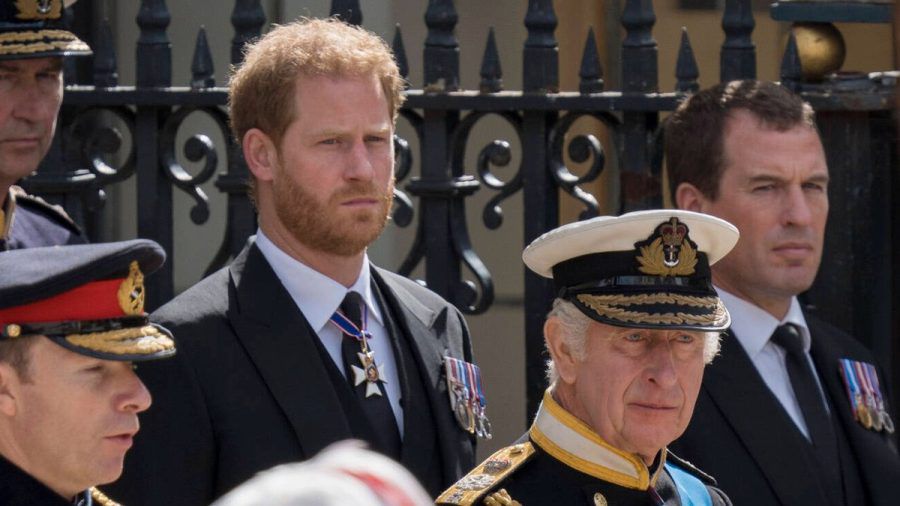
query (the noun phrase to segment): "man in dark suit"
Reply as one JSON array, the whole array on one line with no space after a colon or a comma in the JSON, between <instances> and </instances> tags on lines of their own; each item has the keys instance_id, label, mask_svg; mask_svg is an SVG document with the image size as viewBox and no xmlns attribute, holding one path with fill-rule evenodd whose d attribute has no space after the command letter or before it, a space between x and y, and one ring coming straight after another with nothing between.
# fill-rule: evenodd
<instances>
[{"instance_id":1,"label":"man in dark suit","mask_svg":"<svg viewBox=\"0 0 900 506\"><path fill-rule=\"evenodd\" d=\"M138 415L151 405L150 394L135 373L132 362L166 358L175 353L174 342L168 330L150 323L143 307L145 293L142 279L162 265L165 256L161 247L152 241L139 239L113 243L46 247L0 252L0 457L0 503L9 506L112 506L116 505L94 487L115 481L121 474L124 458L139 428Z\"/></svg>"},{"instance_id":2,"label":"man in dark suit","mask_svg":"<svg viewBox=\"0 0 900 506\"><path fill-rule=\"evenodd\" d=\"M445 300L414 282L369 264L365 249L383 230L392 201L394 121L402 101L403 83L388 46L373 33L333 20L304 20L276 28L252 46L230 82L231 123L253 176L253 191L260 222L256 239L226 268L200 282L154 314L156 320L172 327L181 351L170 368L148 371L143 378L157 396L155 413L148 417L115 495L127 504L205 505L257 472L277 464L308 458L332 442L352 437L365 440L375 449L402 462L434 495L474 465L474 425L458 423L451 406L445 363L473 371L469 334L461 314ZM463 414L477 414L476 405L456 403Z\"/></svg>"},{"instance_id":3,"label":"man in dark suit","mask_svg":"<svg viewBox=\"0 0 900 506\"><path fill-rule=\"evenodd\" d=\"M694 417L687 431L672 449L714 475L735 504L776 505L816 504L881 505L896 504L900 493L900 465L893 430L894 419L887 379L871 353L852 337L806 313L795 296L812 286L820 261L828 209L828 168L810 105L778 84L748 80L724 83L690 97L671 117L665 129L667 165L674 200L680 208L708 213L733 222L742 233L736 248L713 268L713 280L733 319L731 329L724 339L720 357L707 369Z\"/></svg>"},{"instance_id":4,"label":"man in dark suit","mask_svg":"<svg viewBox=\"0 0 900 506\"><path fill-rule=\"evenodd\" d=\"M50 147L63 94L62 57L68 55L90 55L90 48L73 34L60 28L65 6L63 0L21 0L0 2L0 251L41 246L85 243L81 231L62 209L27 194L14 183L35 171Z\"/></svg>"}]
</instances>

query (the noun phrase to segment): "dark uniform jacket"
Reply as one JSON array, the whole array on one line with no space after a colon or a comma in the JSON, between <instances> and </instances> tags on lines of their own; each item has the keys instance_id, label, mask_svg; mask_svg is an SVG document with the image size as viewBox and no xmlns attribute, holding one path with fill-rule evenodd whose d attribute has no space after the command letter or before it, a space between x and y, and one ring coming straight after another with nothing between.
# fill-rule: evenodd
<instances>
[{"instance_id":1,"label":"dark uniform jacket","mask_svg":"<svg viewBox=\"0 0 900 506\"><path fill-rule=\"evenodd\" d=\"M721 354L707 367L692 420L685 434L671 446L675 452L715 475L718 482L736 504L773 505L828 504L815 459L810 456L809 444L763 381L741 344L730 332L723 339ZM846 504L862 504L874 506L900 504L900 461L893 436L865 428L854 420L850 403L838 369L841 358L876 364L872 354L850 335L805 314L812 339L811 356L829 402L838 437ZM889 397L887 377L878 369L882 391ZM893 410L888 406L892 419L897 421Z\"/></svg>"},{"instance_id":2,"label":"dark uniform jacket","mask_svg":"<svg viewBox=\"0 0 900 506\"><path fill-rule=\"evenodd\" d=\"M115 506L114 502L110 501L105 495L93 488L79 494L71 501L65 499L25 472L4 458L0 456L0 505L9 506Z\"/></svg>"},{"instance_id":3,"label":"dark uniform jacket","mask_svg":"<svg viewBox=\"0 0 900 506\"><path fill-rule=\"evenodd\" d=\"M5 202L0 208L0 251L35 247L85 243L86 239L79 228L60 207L51 205L39 198L28 195L19 187L13 185L6 196Z\"/></svg>"},{"instance_id":4,"label":"dark uniform jacket","mask_svg":"<svg viewBox=\"0 0 900 506\"><path fill-rule=\"evenodd\" d=\"M438 498L437 503L442 505L505 504L500 498L515 501L525 506L555 505L578 506L682 505L688 502L665 466L667 462L690 474L701 490L706 490L713 505L731 505L728 497L714 486L716 481L663 449L656 463L650 468L638 457L610 446L582 422L567 412L553 400L550 394L546 394L525 441L500 450L447 490Z\"/></svg>"},{"instance_id":5,"label":"dark uniform jacket","mask_svg":"<svg viewBox=\"0 0 900 506\"><path fill-rule=\"evenodd\" d=\"M372 430L349 386L258 248L251 244L226 268L201 281L155 313L152 318L172 330L179 346L175 358L137 371L155 397L153 406L142 418L142 430L126 460L124 477L111 488L111 494L129 506L149 504L205 505L258 472L281 463L306 459L333 442L352 437L365 439ZM411 363L398 353L405 425L400 461L435 495L474 466L474 442L470 434L459 427L451 411L442 362L446 355L471 362L471 344L462 314L438 295L405 278L372 266L372 278L411 353Z\"/></svg>"}]
</instances>

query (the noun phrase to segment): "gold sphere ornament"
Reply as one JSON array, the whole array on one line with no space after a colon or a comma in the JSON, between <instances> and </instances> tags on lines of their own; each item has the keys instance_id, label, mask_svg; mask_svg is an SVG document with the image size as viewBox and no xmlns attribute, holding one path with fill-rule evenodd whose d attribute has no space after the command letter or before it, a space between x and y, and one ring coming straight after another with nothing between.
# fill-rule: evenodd
<instances>
[{"instance_id":1,"label":"gold sphere ornament","mask_svg":"<svg viewBox=\"0 0 900 506\"><path fill-rule=\"evenodd\" d=\"M841 34L833 24L826 23L798 22L793 24L791 30L795 38L796 42L804 80L809 81L821 81L827 75L840 69L846 56L846 49L844 40Z\"/></svg>"}]
</instances>

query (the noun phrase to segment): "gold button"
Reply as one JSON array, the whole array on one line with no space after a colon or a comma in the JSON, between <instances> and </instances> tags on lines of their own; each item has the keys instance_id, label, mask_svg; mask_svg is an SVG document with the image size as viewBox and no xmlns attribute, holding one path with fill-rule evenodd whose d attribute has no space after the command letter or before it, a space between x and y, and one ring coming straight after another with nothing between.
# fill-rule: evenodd
<instances>
[{"instance_id":1,"label":"gold button","mask_svg":"<svg viewBox=\"0 0 900 506\"><path fill-rule=\"evenodd\" d=\"M608 506L608 503L606 499L600 492L594 494L593 500L595 506Z\"/></svg>"},{"instance_id":2,"label":"gold button","mask_svg":"<svg viewBox=\"0 0 900 506\"><path fill-rule=\"evenodd\" d=\"M6 328L6 334L11 338L18 338L21 334L21 327L16 324L9 324Z\"/></svg>"}]
</instances>

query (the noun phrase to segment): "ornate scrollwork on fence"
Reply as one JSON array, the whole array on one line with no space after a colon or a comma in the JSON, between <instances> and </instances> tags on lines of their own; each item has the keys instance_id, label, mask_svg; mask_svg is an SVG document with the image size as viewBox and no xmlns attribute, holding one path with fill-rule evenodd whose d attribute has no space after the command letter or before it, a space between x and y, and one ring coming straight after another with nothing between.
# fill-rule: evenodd
<instances>
[{"instance_id":1,"label":"ornate scrollwork on fence","mask_svg":"<svg viewBox=\"0 0 900 506\"><path fill-rule=\"evenodd\" d=\"M596 197L583 189L581 185L593 181L602 173L605 163L605 155L601 144L597 138L592 135L581 134L574 137L568 142L568 155L571 160L577 163L583 163L591 161L590 168L581 176L574 175L567 167L562 153L566 143L566 137L573 124L582 117L594 117L608 126L615 125L615 118L605 114L580 112L569 112L562 117L551 130L548 138L549 158L549 169L555 181L565 192L583 204L585 209L580 212L579 219L585 219L597 216L599 207Z\"/></svg>"},{"instance_id":2,"label":"ornate scrollwork on fence","mask_svg":"<svg viewBox=\"0 0 900 506\"><path fill-rule=\"evenodd\" d=\"M411 223L414 215L414 209L412 201L406 193L398 189L400 183L404 181L410 174L413 163L413 156L408 141L400 136L394 135L394 146L396 155L395 170L394 210L391 218L398 227L405 228ZM421 139L421 116L410 110L401 110L400 115L407 120L414 130L417 136Z\"/></svg>"},{"instance_id":3,"label":"ornate scrollwork on fence","mask_svg":"<svg viewBox=\"0 0 900 506\"><path fill-rule=\"evenodd\" d=\"M479 180L488 187L499 192L488 201L482 213L482 219L486 227L490 229L498 229L503 223L503 214L500 204L510 196L522 189L522 165L520 164L513 177L505 181L492 172L491 167L506 167L512 162L512 155L509 142L504 140L495 139L482 148L478 155L476 169ZM459 126L453 141L454 166L462 167L464 158L467 141L475 124L487 115L492 114L504 119L514 130L521 144L522 121L520 115L509 112L495 113L479 112L473 112L468 115Z\"/></svg>"},{"instance_id":4,"label":"ornate scrollwork on fence","mask_svg":"<svg viewBox=\"0 0 900 506\"><path fill-rule=\"evenodd\" d=\"M192 162L204 161L203 168L193 177L178 160L176 152L176 142L177 134L186 118L196 112L203 112L212 118L224 136L229 135L226 115L218 108L205 108L181 107L167 118L160 135L160 154L163 171L176 187L186 193L194 199L195 203L190 212L190 217L195 224L202 224L209 219L209 205L208 198L200 186L210 180L215 173L218 163L218 156L216 148L210 137L204 134L195 134L188 138L183 147L183 155Z\"/></svg>"},{"instance_id":5,"label":"ornate scrollwork on fence","mask_svg":"<svg viewBox=\"0 0 900 506\"><path fill-rule=\"evenodd\" d=\"M78 153L70 151L80 168L86 168L94 177L83 179L89 181L88 188L83 192L84 201L89 211L99 211L105 203L104 187L130 178L135 173L134 114L131 109L124 107L111 107L107 108L93 107L81 111L72 118L68 128L69 135L65 137L71 142L69 149ZM100 119L104 115L112 115L117 119L129 139L130 148L127 154L121 154L123 143L123 131L109 121ZM110 165L108 159L124 160L117 166Z\"/></svg>"}]
</instances>

